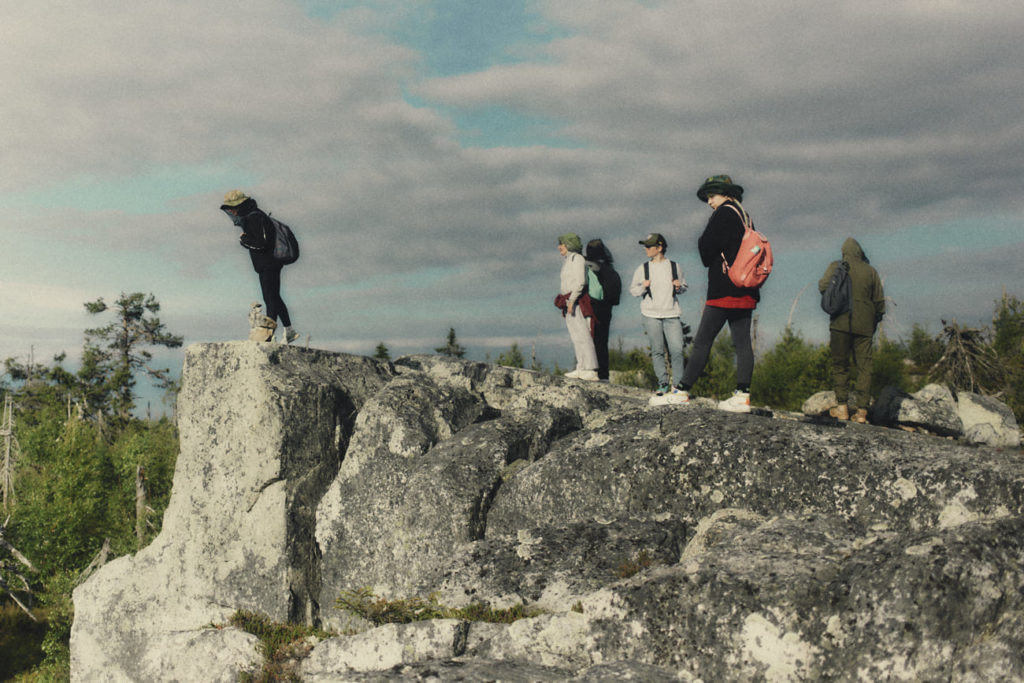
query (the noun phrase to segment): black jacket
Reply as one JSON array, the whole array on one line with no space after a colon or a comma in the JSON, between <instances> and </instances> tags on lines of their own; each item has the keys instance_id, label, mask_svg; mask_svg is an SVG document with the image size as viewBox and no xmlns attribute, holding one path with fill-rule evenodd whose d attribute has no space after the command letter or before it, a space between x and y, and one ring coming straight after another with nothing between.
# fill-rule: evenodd
<instances>
[{"instance_id":1,"label":"black jacket","mask_svg":"<svg viewBox=\"0 0 1024 683\"><path fill-rule=\"evenodd\" d=\"M282 264L273 257L273 250L276 236L276 232L273 224L265 212L259 209L255 201L250 198L237 207L238 216L231 216L234 223L243 231L240 237L240 244L248 250L254 269L257 273L281 268Z\"/></svg>"},{"instance_id":2,"label":"black jacket","mask_svg":"<svg viewBox=\"0 0 1024 683\"><path fill-rule=\"evenodd\" d=\"M743 223L736 211L727 205L733 205L742 212L743 209L732 200L728 200L713 212L704 231L698 240L698 248L704 266L708 268L708 278L707 299L711 300L726 297L736 297L751 296L757 302L760 298L758 288L742 288L735 286L723 270L723 253L727 262L732 263L739 250L745 230Z\"/></svg>"}]
</instances>

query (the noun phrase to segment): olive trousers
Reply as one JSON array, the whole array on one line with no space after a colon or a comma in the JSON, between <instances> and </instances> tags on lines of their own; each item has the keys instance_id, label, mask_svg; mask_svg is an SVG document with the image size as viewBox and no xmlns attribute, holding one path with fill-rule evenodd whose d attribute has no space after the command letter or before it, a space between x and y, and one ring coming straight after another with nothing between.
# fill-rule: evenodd
<instances>
[{"instance_id":1,"label":"olive trousers","mask_svg":"<svg viewBox=\"0 0 1024 683\"><path fill-rule=\"evenodd\" d=\"M833 386L838 405L847 404L850 409L868 408L871 383L873 337L838 331L830 330L830 343Z\"/></svg>"}]
</instances>

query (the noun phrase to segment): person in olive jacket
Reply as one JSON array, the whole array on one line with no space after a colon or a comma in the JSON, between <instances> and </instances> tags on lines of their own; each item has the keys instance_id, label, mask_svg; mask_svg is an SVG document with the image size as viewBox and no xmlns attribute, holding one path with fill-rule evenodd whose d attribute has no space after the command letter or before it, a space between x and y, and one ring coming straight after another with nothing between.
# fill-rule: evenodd
<instances>
[{"instance_id":1,"label":"person in olive jacket","mask_svg":"<svg viewBox=\"0 0 1024 683\"><path fill-rule=\"evenodd\" d=\"M841 245L842 260L830 263L819 283L820 293L826 289L835 270L842 261L848 264L851 284L851 311L830 317L830 343L833 385L838 405L829 412L834 417L862 423L866 422L871 379L873 335L885 312L885 300L882 282L875 268L871 266L861 246L854 238L850 237Z\"/></svg>"}]
</instances>

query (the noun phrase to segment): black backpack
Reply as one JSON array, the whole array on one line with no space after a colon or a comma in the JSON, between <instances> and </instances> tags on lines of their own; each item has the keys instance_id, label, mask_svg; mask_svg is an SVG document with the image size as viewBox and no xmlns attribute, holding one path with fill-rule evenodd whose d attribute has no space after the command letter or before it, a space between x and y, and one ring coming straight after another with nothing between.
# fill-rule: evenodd
<instances>
[{"instance_id":1,"label":"black backpack","mask_svg":"<svg viewBox=\"0 0 1024 683\"><path fill-rule=\"evenodd\" d=\"M611 306L616 306L620 304L621 290L621 279L619 275L609 263L602 263L596 274L604 292L603 301Z\"/></svg>"},{"instance_id":2,"label":"black backpack","mask_svg":"<svg viewBox=\"0 0 1024 683\"><path fill-rule=\"evenodd\" d=\"M273 251L273 255L274 259L285 265L291 264L298 260L299 256L299 246L293 232L290 227L268 214L268 216L275 230L275 241Z\"/></svg>"},{"instance_id":3,"label":"black backpack","mask_svg":"<svg viewBox=\"0 0 1024 683\"><path fill-rule=\"evenodd\" d=\"M833 318L850 311L852 303L852 284L849 274L849 265L844 261L839 263L835 269L827 286L821 295L821 309Z\"/></svg>"}]
</instances>

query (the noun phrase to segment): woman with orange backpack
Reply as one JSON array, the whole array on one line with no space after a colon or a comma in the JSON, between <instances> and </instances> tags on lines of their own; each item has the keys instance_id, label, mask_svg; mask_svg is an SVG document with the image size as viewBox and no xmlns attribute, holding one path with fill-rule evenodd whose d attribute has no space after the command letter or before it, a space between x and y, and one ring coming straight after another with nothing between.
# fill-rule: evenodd
<instances>
[{"instance_id":1,"label":"woman with orange backpack","mask_svg":"<svg viewBox=\"0 0 1024 683\"><path fill-rule=\"evenodd\" d=\"M714 341L723 326L728 323L736 353L737 367L736 389L731 397L718 403L718 408L733 412L750 412L750 386L754 362L751 334L752 314L760 298L759 289L755 287L739 287L729 278L728 265L734 262L750 221L748 215L742 205L743 188L732 181L729 175L715 175L707 178L697 191L698 198L707 203L713 212L698 242L698 249L703 263L708 269L707 297L694 342L694 346L679 386L683 393L683 403L689 400L689 391L704 370Z\"/></svg>"}]
</instances>

